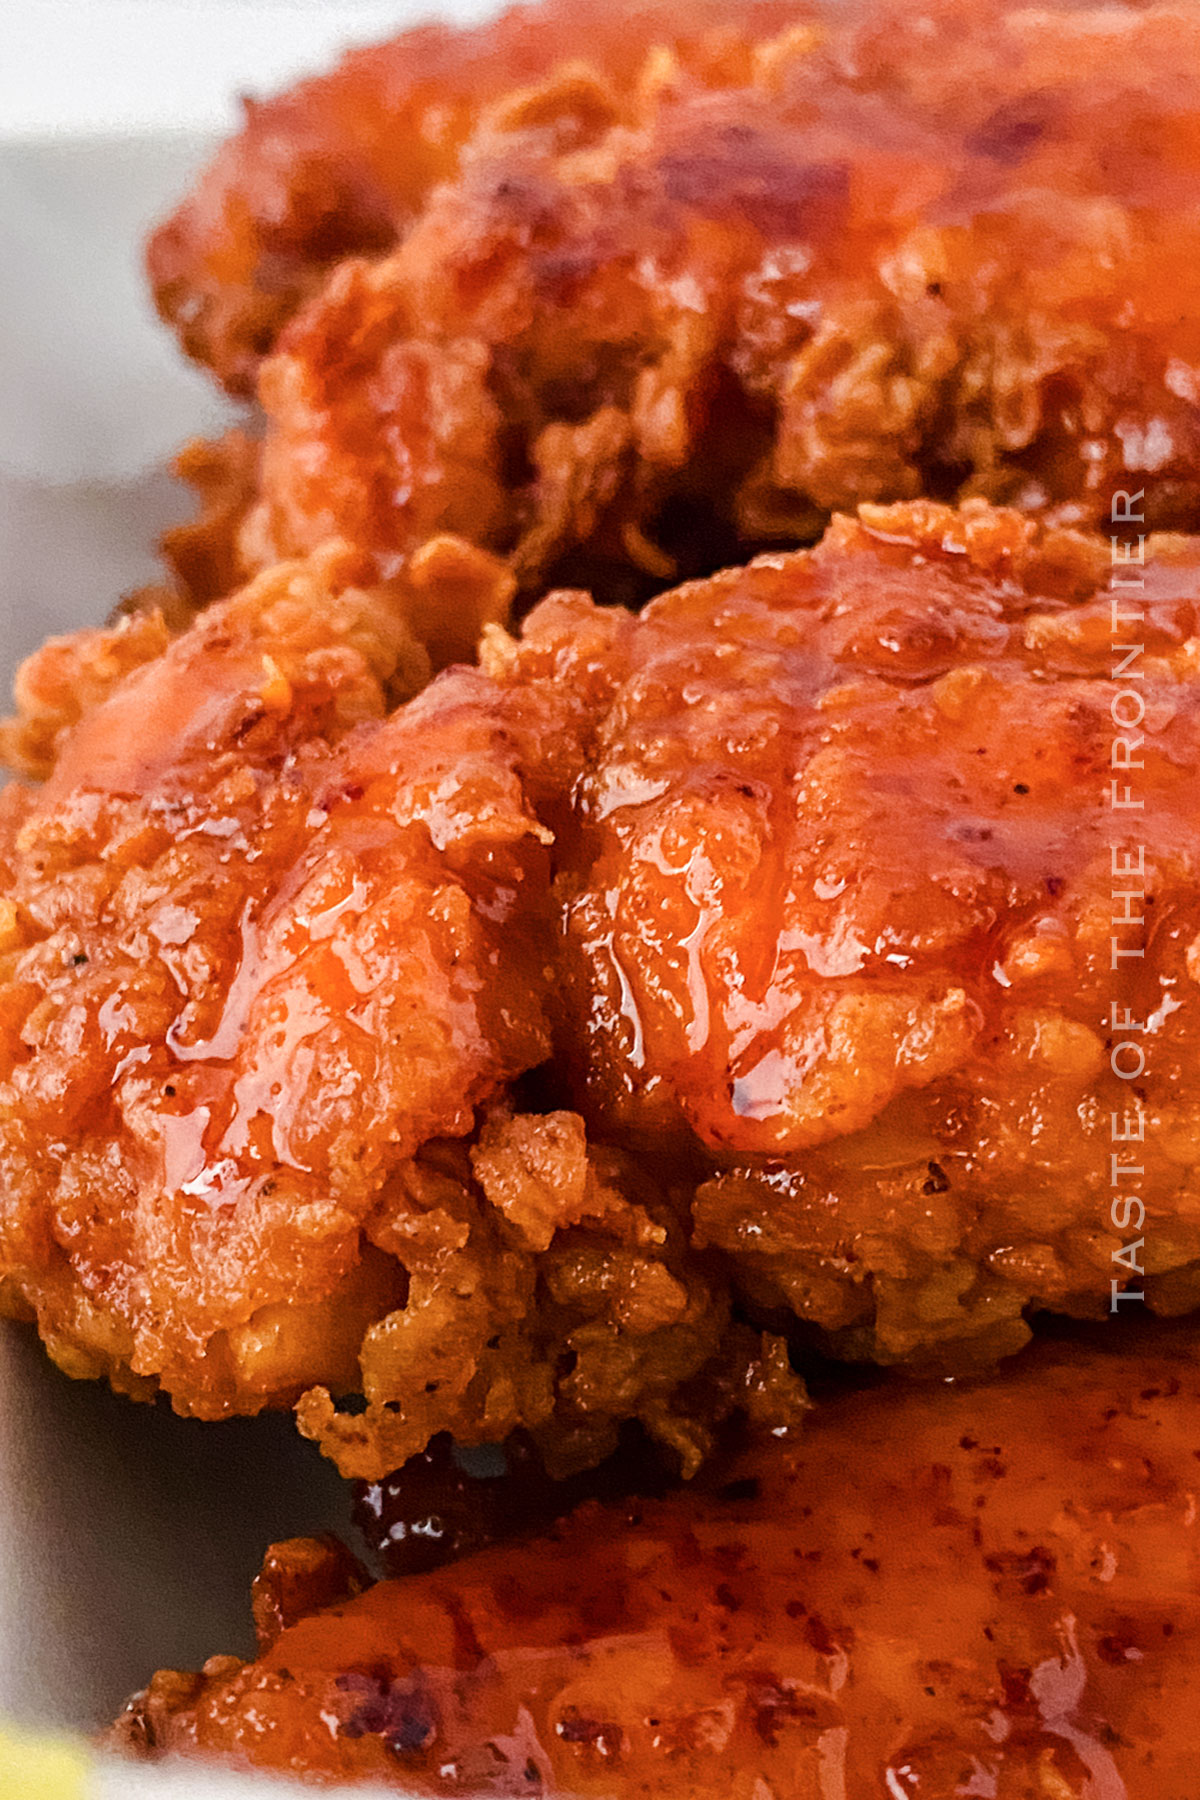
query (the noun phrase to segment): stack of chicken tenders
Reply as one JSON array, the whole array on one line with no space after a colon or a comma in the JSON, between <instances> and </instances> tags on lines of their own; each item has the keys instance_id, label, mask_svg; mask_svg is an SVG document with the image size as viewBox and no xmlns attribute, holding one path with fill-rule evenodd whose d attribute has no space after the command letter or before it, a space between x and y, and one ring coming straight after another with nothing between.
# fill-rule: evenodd
<instances>
[{"instance_id":1,"label":"stack of chicken tenders","mask_svg":"<svg viewBox=\"0 0 1200 1800\"><path fill-rule=\"evenodd\" d=\"M0 1308L35 1325L60 1368L209 1421L281 1406L375 1505L456 1446L513 1444L565 1497L439 1567L382 1581L328 1540L274 1545L254 1591L261 1658L158 1673L109 1734L128 1755L190 1754L423 1795L591 1796L627 1800L1195 1800L1200 1725L1200 786L1200 3L1196 0L630 0L543 0L473 29L421 26L259 103L147 247L156 304L187 352L248 407L241 429L180 454L199 512L165 539L163 583L24 664L0 745L16 776L0 797ZM673 1491L638 1498L635 1465L651 1445Z\"/></svg>"}]
</instances>

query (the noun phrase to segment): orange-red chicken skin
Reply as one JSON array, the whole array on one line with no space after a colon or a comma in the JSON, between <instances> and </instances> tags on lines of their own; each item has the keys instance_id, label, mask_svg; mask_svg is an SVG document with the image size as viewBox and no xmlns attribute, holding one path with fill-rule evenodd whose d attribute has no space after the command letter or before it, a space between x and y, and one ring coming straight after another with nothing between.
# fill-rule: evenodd
<instances>
[{"instance_id":1,"label":"orange-red chicken skin","mask_svg":"<svg viewBox=\"0 0 1200 1800\"><path fill-rule=\"evenodd\" d=\"M690 0L684 9L671 0L633 0L616 9L604 0L551 0L546 4L516 6L494 21L467 29L430 23L349 55L334 69L272 99L247 101L245 126L219 152L191 195L149 240L148 267L159 309L191 355L210 367L233 393L252 393L258 365L291 315L333 265L349 256L382 253L402 238L435 185L454 176L465 144L486 107L545 79L556 67L584 58L602 68L618 89L632 83L651 48L672 54L704 80L748 71L754 41L779 30L798 15L795 0Z\"/></svg>"},{"instance_id":2,"label":"orange-red chicken skin","mask_svg":"<svg viewBox=\"0 0 1200 1800\"><path fill-rule=\"evenodd\" d=\"M1161 536L1148 545L1136 689L1147 711L1139 745L1113 723L1114 680L1109 545L973 503L959 512L926 502L840 519L817 550L770 557L662 597L639 616L563 593L534 610L519 641L491 626L481 670L452 670L384 719L387 706L425 678L404 581L369 590L348 550L267 575L112 686L63 736L49 784L7 793L0 1275L67 1367L168 1390L183 1408L213 1415L302 1398L300 1419L350 1473L374 1480L445 1430L488 1440L527 1426L563 1469L608 1453L620 1419L638 1416L695 1468L714 1417L733 1403L785 1417L800 1400L781 1347L728 1326L727 1278L760 1324L797 1320L843 1356L958 1364L1018 1348L1036 1308L1095 1315L1126 1287L1175 1312L1200 1298L1194 1083L1200 906L1193 771L1200 765L1197 542ZM1113 1129L1138 1146L1138 1178L1113 1191ZM443 539L427 581L477 554ZM512 1083L541 1065L534 1112ZM1146 1079L1128 1080L1132 1041L1145 1045ZM1114 927L1114 887L1129 895L1130 924ZM367 1413L338 1411L337 1393L359 1391ZM1113 810L1114 785L1145 808ZM1114 773L1117 736L1133 766Z\"/></svg>"},{"instance_id":3,"label":"orange-red chicken skin","mask_svg":"<svg viewBox=\"0 0 1200 1800\"><path fill-rule=\"evenodd\" d=\"M363 588L361 558L344 551L272 571L135 668L117 668L61 739L48 783L4 792L0 989L0 1295L9 1311L34 1316L57 1362L144 1395L164 1388L180 1409L210 1418L303 1399L303 1423L353 1475L379 1477L442 1431L499 1439L519 1425L548 1436L547 1455L570 1467L608 1452L620 1420L638 1415L694 1467L717 1393L764 1384L799 1399L784 1356L734 1328L720 1277L688 1253L679 1206L616 1150L590 1146L574 1113L515 1111L509 1084L549 1055L553 941L543 745L562 733L566 702L511 697L477 671L459 669L389 714L429 673L401 589ZM443 540L424 578L456 582L475 553ZM332 1395L364 1393L366 1413L339 1415Z\"/></svg>"},{"instance_id":4,"label":"orange-red chicken skin","mask_svg":"<svg viewBox=\"0 0 1200 1800\"><path fill-rule=\"evenodd\" d=\"M258 383L267 418L259 506L246 528L247 553L260 562L305 551L338 533L389 563L433 531L453 530L509 557L530 593L550 576L632 599L770 544L812 541L833 509L919 497L986 497L1073 523L1104 524L1114 488L1143 489L1151 527L1200 525L1200 128L1200 13L1193 3L1048 11L946 0L918 9L878 0L768 38L720 85L654 54L636 88L574 66L485 115L451 180L434 190L393 256L345 259L281 335Z\"/></svg>"},{"instance_id":5,"label":"orange-red chicken skin","mask_svg":"<svg viewBox=\"0 0 1200 1800\"><path fill-rule=\"evenodd\" d=\"M767 1442L689 1494L608 1511L590 1505L545 1537L487 1552L435 1573L370 1587L344 1555L306 1540L275 1547L256 1586L259 1660L214 1657L199 1676L161 1672L114 1730L116 1742L138 1752L217 1756L265 1770L375 1782L417 1795L603 1796L605 1800L868 1800L1192 1800L1200 1751L1194 1681L1200 1642L1200 1555L1195 1497L1200 1381L1186 1327L1152 1347L1043 1346L990 1382L879 1390L826 1402L793 1443Z\"/></svg>"},{"instance_id":6,"label":"orange-red chicken skin","mask_svg":"<svg viewBox=\"0 0 1200 1800\"><path fill-rule=\"evenodd\" d=\"M60 1368L208 1421L285 1406L348 1479L395 1578L377 1582L332 1538L275 1544L254 1587L258 1657L159 1673L111 1731L111 1747L431 1795L723 1800L1194 1800L1200 1763L1200 1365L1184 1315L1200 1297L1200 0L630 0L545 0L468 29L423 25L257 102L147 249L158 311L254 421L177 459L200 512L162 540L167 579L23 664L0 757L20 777L0 791L0 1314L34 1324ZM484 1494L459 1451L508 1441L512 1463Z\"/></svg>"},{"instance_id":7,"label":"orange-red chicken skin","mask_svg":"<svg viewBox=\"0 0 1200 1800\"><path fill-rule=\"evenodd\" d=\"M959 512L926 502L839 519L816 550L769 557L658 598L638 617L563 594L533 610L518 643L493 632L484 659L499 680L529 693L587 693L569 821L557 829L555 896L562 934L557 1053L591 1129L626 1144L703 1160L693 1211L693 1245L725 1252L747 1298L816 1325L841 1352L890 1360L996 1353L1023 1342L1029 1308L1107 1313L1115 1281L1171 1312L1200 1301L1200 1194L1194 1094L1200 1038L1200 835L1194 786L1200 762L1200 542L1151 539L1139 597L1113 590L1109 541L1049 530L976 501ZM1111 1175L1114 1146L1129 1172Z\"/></svg>"}]
</instances>

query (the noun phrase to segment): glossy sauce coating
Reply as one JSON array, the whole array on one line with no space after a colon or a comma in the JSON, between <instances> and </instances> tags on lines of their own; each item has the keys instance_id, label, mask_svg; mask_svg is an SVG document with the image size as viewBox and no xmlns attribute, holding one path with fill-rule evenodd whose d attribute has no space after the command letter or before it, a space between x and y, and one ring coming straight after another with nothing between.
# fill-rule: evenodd
<instances>
[{"instance_id":1,"label":"glossy sauce coating","mask_svg":"<svg viewBox=\"0 0 1200 1800\"><path fill-rule=\"evenodd\" d=\"M770 544L811 541L834 509L875 501L976 496L1103 527L1114 489L1144 490L1151 526L1188 530L1200 523L1197 168L1200 164L1200 14L1193 3L1041 10L950 0L923 9L877 0L810 19L798 15L716 87L654 53L632 88L606 78L605 65L559 72L484 118L454 179L434 191L393 257L345 260L283 334L259 381L268 422L253 543L258 557L301 552L336 531L387 561L435 529L457 530L509 557L531 593L547 578L600 586L607 598L637 597Z\"/></svg>"},{"instance_id":2,"label":"glossy sauce coating","mask_svg":"<svg viewBox=\"0 0 1200 1800\"><path fill-rule=\"evenodd\" d=\"M679 1485L677 1465L642 1433L628 1428L614 1454L603 1463L566 1478L551 1478L528 1435L517 1433L502 1445L464 1451L443 1434L422 1453L381 1481L355 1484L353 1522L379 1567L391 1577L422 1573L486 1548L547 1528L586 1501L625 1501L630 1494L660 1495Z\"/></svg>"},{"instance_id":3,"label":"glossy sauce coating","mask_svg":"<svg viewBox=\"0 0 1200 1800\"><path fill-rule=\"evenodd\" d=\"M115 1730L118 1741L143 1753L173 1751L328 1778L371 1779L416 1794L591 1795L613 1800L831 1800L1191 1800L1200 1748L1194 1699L1200 1620L1196 1477L1200 1440L1200 1380L1187 1329L1145 1344L1113 1331L1092 1347L1045 1344L985 1383L884 1388L826 1403L792 1446L771 1440L702 1490L620 1511L588 1506L549 1535L407 1581L385 1583L276 1633L269 1594L297 1595L285 1572L314 1561L304 1544L276 1547L255 1610L270 1623L257 1663L214 1657L201 1677L163 1672Z\"/></svg>"},{"instance_id":4,"label":"glossy sauce coating","mask_svg":"<svg viewBox=\"0 0 1200 1800\"><path fill-rule=\"evenodd\" d=\"M610 1453L622 1421L639 1416L688 1468L703 1457L715 1419L769 1389L788 1415L802 1399L783 1350L730 1323L727 1282L716 1261L688 1253L685 1200L613 1148L589 1142L579 1116L552 1105L521 1113L510 1084L549 1055L555 937L550 900L553 745L568 736L569 698L516 696L464 667L423 688L430 665L410 620L440 587L461 596L480 553L440 539L393 584L371 589L361 557L342 548L272 571L172 641L144 618L82 647L94 682L53 736L54 770L40 791L11 786L0 801L0 1306L35 1320L59 1365L211 1419L300 1401L301 1423L351 1475L375 1480L414 1455L439 1431L492 1441L524 1426L555 1468L575 1469ZM343 1395L363 1395L366 1410L338 1410Z\"/></svg>"},{"instance_id":5,"label":"glossy sauce coating","mask_svg":"<svg viewBox=\"0 0 1200 1800\"><path fill-rule=\"evenodd\" d=\"M403 1293L399 1272L358 1242L366 1205L393 1167L433 1136L461 1134L473 1124L473 1106L546 1051L539 954L527 932L547 880L541 831L524 804L513 751L486 712L472 714L473 677L424 696L416 714L381 722L390 699L424 679L429 664L408 633L399 599L354 586L362 564L347 556L273 572L111 688L75 725L44 788L6 790L2 1117L5 1173L0 1268L35 1307L59 1358L82 1374L111 1362L164 1381L200 1412L260 1404L302 1384L306 1359L342 1383L366 1321ZM522 1008L507 1007L496 984L500 937L521 974Z\"/></svg>"},{"instance_id":6,"label":"glossy sauce coating","mask_svg":"<svg viewBox=\"0 0 1200 1800\"><path fill-rule=\"evenodd\" d=\"M1194 796L1200 737L1196 662L1200 564L1194 539L1151 542L1137 621L1115 629L1137 647L1135 679L1116 680L1109 543L1040 529L1013 513L918 503L838 520L815 552L767 558L663 596L635 619L594 608L579 596L551 597L530 616L517 647L494 638L486 654L502 682L590 695L568 823L558 827L555 891L564 943L557 1051L593 1129L658 1154L701 1155L707 1168L693 1206L693 1243L726 1252L747 1295L819 1326L849 1355L987 1354L1022 1341L1024 1308L1106 1312L1113 1277L1173 1311L1195 1302L1200 1251L1193 1096L1200 1009L1200 841ZM1113 1115L1138 1172L1115 1183L1145 1206L1113 1221ZM1113 721L1121 690L1135 690L1146 717L1135 740ZM1144 1080L1113 1072L1120 1039L1142 1046ZM1118 738L1136 767L1114 768ZM1113 809L1113 783L1135 806ZM1124 1266L1113 1254L1141 1238Z\"/></svg>"}]
</instances>

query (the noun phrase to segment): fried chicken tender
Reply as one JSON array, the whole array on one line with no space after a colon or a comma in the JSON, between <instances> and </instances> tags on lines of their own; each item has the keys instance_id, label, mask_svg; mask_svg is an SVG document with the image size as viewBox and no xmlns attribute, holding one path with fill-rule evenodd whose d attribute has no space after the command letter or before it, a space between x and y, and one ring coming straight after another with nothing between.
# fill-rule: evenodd
<instances>
[{"instance_id":1,"label":"fried chicken tender","mask_svg":"<svg viewBox=\"0 0 1200 1800\"><path fill-rule=\"evenodd\" d=\"M748 69L715 88L654 57L632 94L598 72L554 77L539 91L492 107L464 152L458 176L433 192L402 246L386 259L346 259L282 334L258 386L268 419L255 536L261 556L293 555L336 533L388 560L435 530L453 530L510 557L531 593L547 578L635 598L771 545L812 541L833 510L867 502L982 496L1073 523L1104 524L1113 487L1144 489L1152 528L1200 526L1200 184L1200 9L1189 3L1058 11L944 0L921 10L876 0L757 44Z\"/></svg>"},{"instance_id":2,"label":"fried chicken tender","mask_svg":"<svg viewBox=\"0 0 1200 1800\"><path fill-rule=\"evenodd\" d=\"M730 1329L725 1282L685 1248L686 1205L661 1192L617 1152L590 1145L572 1113L513 1114L507 1085L549 1054L551 830L539 818L541 768L570 700L511 700L476 671L461 669L388 714L429 676L404 582L367 589L361 556L338 549L270 572L163 648L147 619L130 621L95 659L95 693L57 745L53 772L40 792L12 785L0 798L0 1294L7 1309L35 1319L53 1357L65 1369L145 1395L164 1389L180 1411L211 1418L302 1400L302 1423L352 1475L381 1477L443 1430L485 1439L526 1427L563 1468L606 1454L623 1419L640 1418L694 1467L719 1410L787 1388L786 1355ZM444 541L425 558L426 589L442 567L452 587L476 552ZM368 1405L358 1417L337 1413L332 1395L362 1392Z\"/></svg>"},{"instance_id":3,"label":"fried chicken tender","mask_svg":"<svg viewBox=\"0 0 1200 1800\"><path fill-rule=\"evenodd\" d=\"M219 594L219 578L234 579L234 566L221 555L225 506L232 499L210 445L195 444L182 455L177 466L194 465L199 480L217 482L216 520L202 519L166 534L163 551L178 573L171 584L138 590L118 609L111 624L50 639L21 665L15 681L16 714L0 722L0 763L40 781L51 772L63 737L137 668L159 656ZM403 648L399 664L384 690L391 701L413 694L436 668L472 659L483 627L508 621L514 592L512 575L496 558L462 540L444 536L425 543L384 582L370 558L333 539L308 558L263 572L263 586L250 588L251 600L236 603L230 616L253 615L276 588L303 587L309 609L328 591L331 618L306 622L305 631L335 654L342 632L381 630ZM347 619L336 597L354 583L353 617ZM265 653L271 650L273 623L255 628ZM285 641L296 616L286 612L281 626ZM193 640L198 647L213 640L208 631ZM381 618L369 620L377 596ZM199 586L201 570L211 577L211 585ZM194 583L184 573L191 567L197 573Z\"/></svg>"},{"instance_id":4,"label":"fried chicken tender","mask_svg":"<svg viewBox=\"0 0 1200 1800\"><path fill-rule=\"evenodd\" d=\"M575 1077L574 1099L599 1137L707 1162L694 1200L694 1243L724 1252L748 1298L818 1327L838 1352L887 1360L994 1355L1023 1342L1030 1308L1107 1314L1115 1280L1172 1312L1200 1301L1200 1150L1192 1095L1200 1066L1200 834L1194 789L1200 762L1200 541L1151 538L1145 567L1114 572L1109 541L1041 527L1011 511L920 502L839 518L817 550L768 557L661 597L638 617L563 594L533 610L519 643L493 633L484 659L500 683L588 695L569 784L574 821L558 828L556 896L564 942L557 1000L559 1065Z\"/></svg>"},{"instance_id":5,"label":"fried chicken tender","mask_svg":"<svg viewBox=\"0 0 1200 1800\"><path fill-rule=\"evenodd\" d=\"M598 0L551 0L550 4L517 6L495 21L465 29L430 24L347 56L335 70L266 101L247 100L244 129L222 148L194 191L149 240L148 267L159 312L177 330L186 352L212 369L233 394L252 394L258 365L287 320L332 266L351 255L383 253L404 235L435 185L452 176L482 108L512 90L520 90L585 55L620 89L631 82L651 49L672 55L702 79L726 78L747 69L752 43L798 17L797 0L690 0L684 14L671 0L636 0L617 9Z\"/></svg>"},{"instance_id":6,"label":"fried chicken tender","mask_svg":"<svg viewBox=\"0 0 1200 1800\"><path fill-rule=\"evenodd\" d=\"M545 1537L479 1555L446 1570L363 1589L363 1573L330 1546L303 1540L275 1546L255 1587L259 1659L213 1656L200 1675L161 1671L113 1729L113 1742L139 1755L179 1752L328 1780L371 1780L410 1794L598 1796L637 1800L830 1800L831 1795L1017 1795L1044 1800L1192 1800L1200 1743L1194 1699L1200 1632L1200 1547L1194 1494L1200 1382L1191 1338L1177 1327L1157 1346L1045 1345L992 1380L919 1389L887 1386L822 1405L794 1443L762 1442L706 1489L622 1509L587 1506Z\"/></svg>"},{"instance_id":7,"label":"fried chicken tender","mask_svg":"<svg viewBox=\"0 0 1200 1800\"><path fill-rule=\"evenodd\" d=\"M166 579L125 596L108 627L91 627L49 640L20 666L15 681L16 714L0 722L0 764L40 781L49 773L62 735L132 670L163 652L175 634L184 629L202 608L242 587L250 569L241 563L238 539L257 492L258 445L246 432L232 429L217 441L191 441L171 462L171 473L193 490L198 504L194 518L168 529L158 542ZM507 610L507 584L498 566L484 565L500 593L487 615L501 619ZM312 565L319 580L321 567L345 557L333 549ZM378 579L360 556L360 575L372 584Z\"/></svg>"}]
</instances>

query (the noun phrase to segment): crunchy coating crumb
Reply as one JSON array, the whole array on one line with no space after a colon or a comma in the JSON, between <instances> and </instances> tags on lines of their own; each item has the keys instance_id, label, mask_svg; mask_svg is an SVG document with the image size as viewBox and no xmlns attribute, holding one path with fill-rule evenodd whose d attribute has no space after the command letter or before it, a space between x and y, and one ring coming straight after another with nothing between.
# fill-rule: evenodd
<instances>
[{"instance_id":1,"label":"crunchy coating crumb","mask_svg":"<svg viewBox=\"0 0 1200 1800\"><path fill-rule=\"evenodd\" d=\"M801 1406L803 1393L774 1348L730 1325L726 1278L686 1247L687 1190L667 1195L564 1111L513 1117L508 1084L547 1059L554 936L550 911L554 744L567 741L578 696L513 697L476 671L458 669L427 686L429 659L413 634L413 604L469 579L482 553L443 539L414 558L403 580L367 589L362 557L342 546L270 571L166 645L152 615L131 619L101 644L148 643L149 659L123 670L101 662L40 792L13 785L0 796L0 1304L36 1323L59 1365L209 1419L301 1400L300 1423L351 1475L380 1477L447 1429L478 1440L531 1430L550 1464L567 1470L607 1454L623 1421L638 1418L694 1469L724 1411ZM365 1395L365 1413L337 1411L334 1396Z\"/></svg>"},{"instance_id":2,"label":"crunchy coating crumb","mask_svg":"<svg viewBox=\"0 0 1200 1800\"><path fill-rule=\"evenodd\" d=\"M370 633L381 633L392 661L380 698L389 705L414 694L437 668L472 659L482 631L508 621L515 585L511 573L494 556L457 537L443 536L428 540L383 581L371 558L338 540L329 540L310 556L268 568L220 618L263 611L254 634L268 654L277 632L282 646L295 651L299 615L304 614L303 632L314 648L334 658ZM137 667L158 657L219 593L175 587L146 589L134 595L110 625L50 639L21 665L15 681L16 714L0 723L0 761L22 774L41 780L50 773L65 734L112 693ZM269 610L275 596L283 603L278 615ZM194 641L211 642L213 632Z\"/></svg>"},{"instance_id":3,"label":"crunchy coating crumb","mask_svg":"<svg viewBox=\"0 0 1200 1800\"><path fill-rule=\"evenodd\" d=\"M429 24L349 55L333 70L268 100L247 100L245 126L218 153L193 192L149 240L148 267L160 315L176 329L187 353L209 366L233 393L251 394L258 365L290 316L332 266L350 255L381 253L403 236L435 184L452 176L482 108L586 55L619 89L630 83L652 47L710 80L745 71L751 58L747 44L781 29L797 15L795 0L691 0L683 14L673 0L630 0L617 10L600 0L552 0L547 4L516 6L495 21L465 29Z\"/></svg>"},{"instance_id":4,"label":"crunchy coating crumb","mask_svg":"<svg viewBox=\"0 0 1200 1800\"><path fill-rule=\"evenodd\" d=\"M52 769L61 739L88 712L101 703L130 672L164 653L171 635L160 607L148 603L108 627L84 628L69 635L49 639L20 665L14 683L15 715L0 722L0 763L35 780L43 779Z\"/></svg>"},{"instance_id":5,"label":"crunchy coating crumb","mask_svg":"<svg viewBox=\"0 0 1200 1800\"><path fill-rule=\"evenodd\" d=\"M545 904L547 835L524 799L515 746L466 670L386 719L388 705L426 680L429 662L408 628L403 597L354 586L362 559L334 550L321 562L281 567L207 612L164 653L126 678L69 733L45 787L4 793L5 926L2 1019L0 1268L36 1310L52 1354L76 1374L124 1369L165 1386L182 1409L215 1416L293 1397L313 1380L354 1388L361 1335L403 1292L402 1271L363 1240L363 1224L386 1180L431 1137L470 1131L474 1108L546 1054L544 953L530 926Z\"/></svg>"},{"instance_id":6,"label":"crunchy coating crumb","mask_svg":"<svg viewBox=\"0 0 1200 1800\"><path fill-rule=\"evenodd\" d=\"M293 1539L271 1546L251 1589L252 1614L259 1654L267 1652L290 1626L323 1607L351 1599L369 1588L372 1582L362 1566L334 1536L326 1535L319 1538Z\"/></svg>"},{"instance_id":7,"label":"crunchy coating crumb","mask_svg":"<svg viewBox=\"0 0 1200 1800\"><path fill-rule=\"evenodd\" d=\"M589 696L568 787L572 819L559 822L555 898L564 924L557 1039L579 1108L599 1137L708 1160L693 1206L693 1243L724 1253L749 1299L818 1326L840 1352L886 1359L996 1354L1023 1342L1030 1308L1107 1314L1114 1277L1171 1312L1195 1302L1200 1255L1196 1136L1189 1097L1200 1039L1194 946L1200 939L1200 841L1193 788L1200 759L1200 543L1152 539L1133 626L1138 680L1115 680L1109 542L1039 526L1013 512L921 502L839 518L816 551L772 556L658 598L638 617L597 609L582 595L552 596L528 617L519 644L493 633L484 660L497 681L530 693L563 689ZM1132 1145L1145 1219L1132 1207L1118 1231L1110 1169L1114 1114ZM1127 1010L1146 1049L1146 1080L1122 1080L1110 1061ZM1135 686L1147 714L1135 741L1113 722L1113 697ZM1113 810L1112 784L1132 792L1134 808Z\"/></svg>"},{"instance_id":8,"label":"crunchy coating crumb","mask_svg":"<svg viewBox=\"0 0 1200 1800\"><path fill-rule=\"evenodd\" d=\"M192 490L197 507L192 517L162 532L157 547L164 566L164 579L123 595L109 623L119 623L123 617L158 611L173 634L186 627L203 607L236 591L256 571L262 571L272 559L253 550L253 515L258 497L259 441L247 431L236 427L215 440L193 439L169 462L170 473Z\"/></svg>"},{"instance_id":9,"label":"crunchy coating crumb","mask_svg":"<svg viewBox=\"0 0 1200 1800\"><path fill-rule=\"evenodd\" d=\"M716 87L654 56L633 88L559 72L534 96L496 106L481 119L455 178L434 191L394 255L343 259L280 337L259 382L268 419L254 537L260 557L299 553L334 532L388 559L435 530L458 530L510 557L530 593L547 577L631 598L772 544L811 541L833 510L866 502L982 496L1075 523L1102 524L1114 488L1144 489L1151 526L1181 530L1200 525L1200 341L1196 300L1200 223L1193 176L1200 116L1200 18L1188 5L1042 10L944 0L923 11L879 0L760 44L750 63Z\"/></svg>"},{"instance_id":10,"label":"crunchy coating crumb","mask_svg":"<svg viewBox=\"0 0 1200 1800\"><path fill-rule=\"evenodd\" d=\"M250 571L238 549L239 534L257 492L259 444L243 429L231 429L216 441L192 440L171 462L172 473L194 491L199 506L196 517L163 533L159 546L182 608L191 613L239 588Z\"/></svg>"},{"instance_id":11,"label":"crunchy coating crumb","mask_svg":"<svg viewBox=\"0 0 1200 1800\"><path fill-rule=\"evenodd\" d=\"M1100 1347L1045 1345L988 1382L881 1388L827 1400L792 1445L766 1440L682 1496L602 1508L589 1504L552 1532L356 1595L356 1577L326 1544L276 1545L264 1580L273 1592L283 1583L313 1610L264 1643L255 1662L214 1657L197 1677L163 1670L113 1727L112 1742L136 1755L206 1756L319 1780L371 1781L406 1794L595 1796L604 1800L863 1800L874 1795L1019 1795L1024 1800L1192 1800L1199 1747L1194 1700L1200 1551L1194 1494L1200 1383L1187 1327L1145 1342L1117 1332Z\"/></svg>"},{"instance_id":12,"label":"crunchy coating crumb","mask_svg":"<svg viewBox=\"0 0 1200 1800\"><path fill-rule=\"evenodd\" d=\"M787 1422L804 1410L803 1390L772 1340L730 1326L726 1284L707 1259L688 1253L685 1194L671 1204L628 1156L586 1141L582 1119L572 1113L514 1115L500 1109L486 1116L474 1144L434 1145L400 1170L366 1222L368 1239L403 1264L408 1282L406 1303L371 1327L359 1351L366 1410L340 1414L326 1390L308 1392L297 1407L299 1425L351 1476L369 1479L402 1465L442 1430L466 1441L501 1441L520 1427L531 1433L552 1475L595 1465L614 1450L621 1422L635 1418L677 1454L683 1473L693 1475L711 1447L713 1428L733 1410Z\"/></svg>"}]
</instances>

